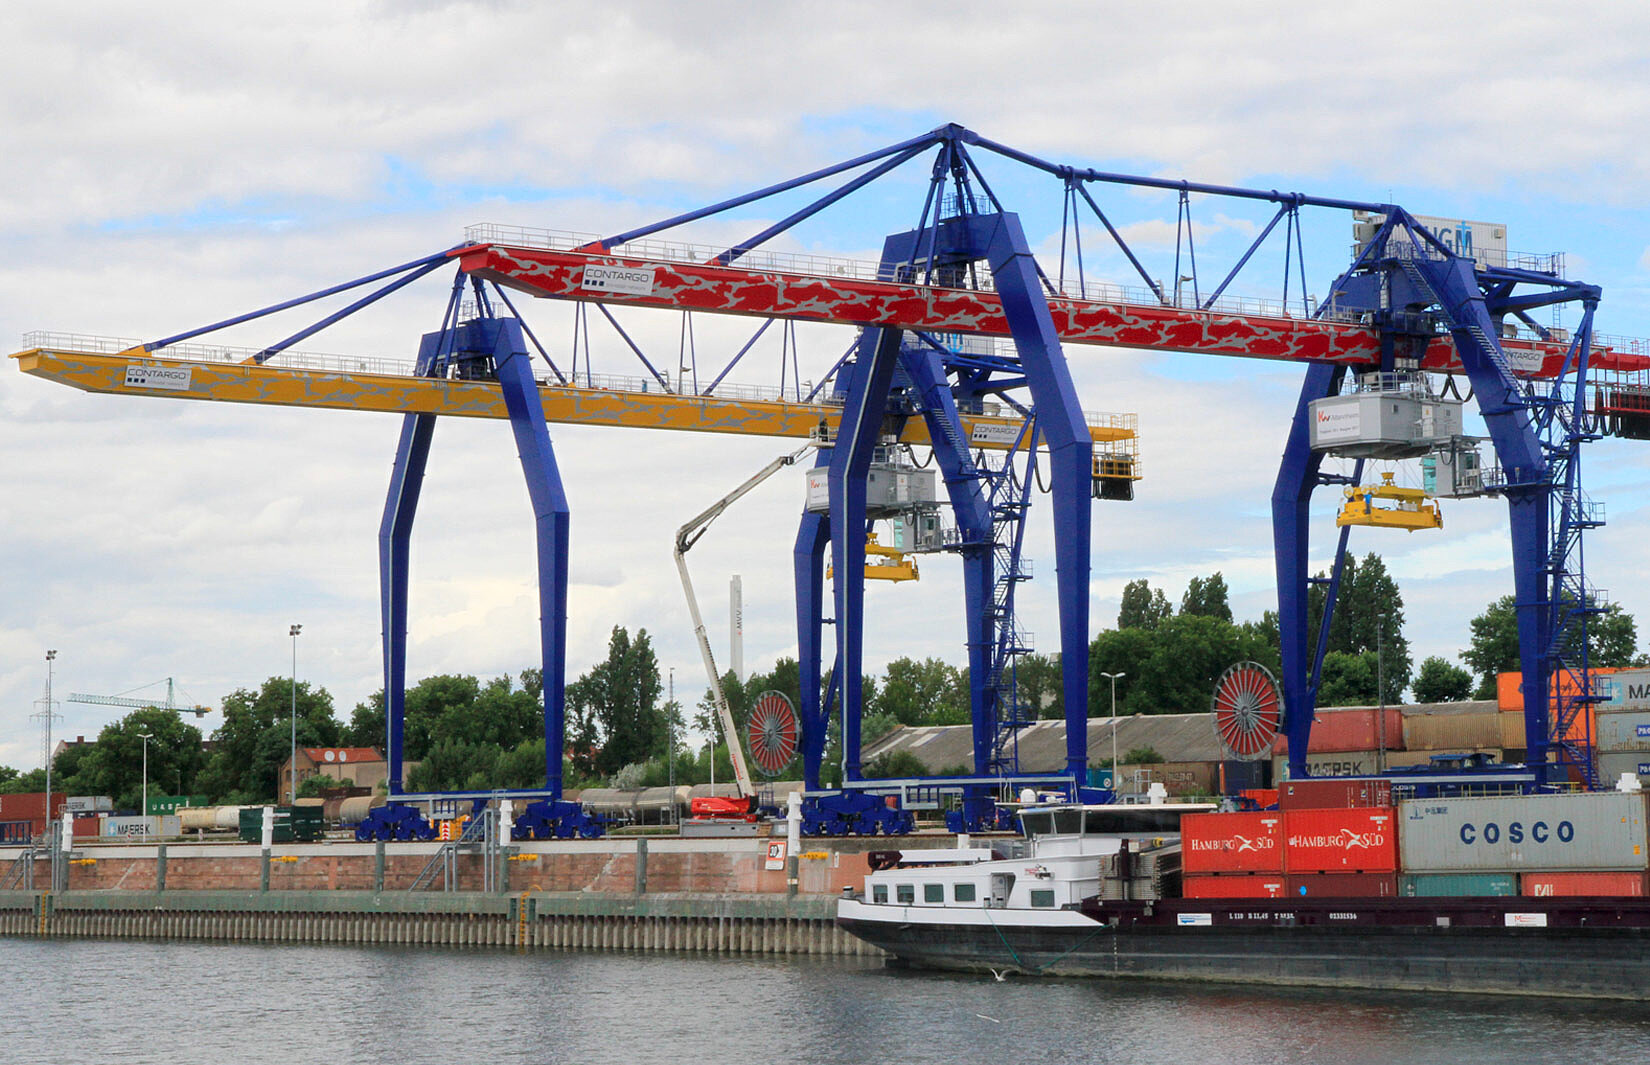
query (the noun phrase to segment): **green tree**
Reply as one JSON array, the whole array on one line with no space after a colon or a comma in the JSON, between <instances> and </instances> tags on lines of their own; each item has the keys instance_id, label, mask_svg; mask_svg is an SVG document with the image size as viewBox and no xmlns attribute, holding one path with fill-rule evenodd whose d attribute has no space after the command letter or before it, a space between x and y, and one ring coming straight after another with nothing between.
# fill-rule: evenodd
<instances>
[{"instance_id":1,"label":"green tree","mask_svg":"<svg viewBox=\"0 0 1650 1065\"><path fill-rule=\"evenodd\" d=\"M1431 656L1423 661L1413 685L1413 693L1417 702L1428 703L1459 701L1468 699L1472 692L1472 675L1438 656Z\"/></svg>"},{"instance_id":2,"label":"green tree","mask_svg":"<svg viewBox=\"0 0 1650 1065\"><path fill-rule=\"evenodd\" d=\"M1165 761L1162 755L1150 746L1136 748L1132 748L1121 757L1125 765L1159 764Z\"/></svg>"},{"instance_id":3,"label":"green tree","mask_svg":"<svg viewBox=\"0 0 1650 1065\"><path fill-rule=\"evenodd\" d=\"M866 706L873 713L893 718L903 725L963 724L970 720L967 691L958 670L935 657L919 661L902 656L889 663L878 691Z\"/></svg>"},{"instance_id":4,"label":"green tree","mask_svg":"<svg viewBox=\"0 0 1650 1065\"><path fill-rule=\"evenodd\" d=\"M21 772L10 767L0 767L0 771L11 774L7 776L0 774L0 794L22 794L41 793L45 791L45 779L46 775L44 767ZM62 791L54 777L53 791Z\"/></svg>"},{"instance_id":5,"label":"green tree","mask_svg":"<svg viewBox=\"0 0 1650 1065\"><path fill-rule=\"evenodd\" d=\"M1324 658L1316 704L1323 707L1342 706L1369 706L1378 703L1376 657L1372 654L1352 654L1340 651L1329 651Z\"/></svg>"},{"instance_id":6,"label":"green tree","mask_svg":"<svg viewBox=\"0 0 1650 1065\"><path fill-rule=\"evenodd\" d=\"M664 748L666 741L666 717L660 704L662 688L656 659L646 629L639 629L634 639L622 626L615 626L610 635L608 657L567 688L567 703L579 736L596 744L589 762L600 775L609 776L630 762L644 761Z\"/></svg>"},{"instance_id":7,"label":"green tree","mask_svg":"<svg viewBox=\"0 0 1650 1065\"><path fill-rule=\"evenodd\" d=\"M143 790L144 746L143 734L149 734L146 753L150 796L178 794L180 787L194 783L205 762L200 730L183 722L175 711L153 708L134 711L102 728L95 744L87 746L74 762L74 772L54 778L54 787L75 794L110 795L122 809L139 809Z\"/></svg>"},{"instance_id":8,"label":"green tree","mask_svg":"<svg viewBox=\"0 0 1650 1065\"><path fill-rule=\"evenodd\" d=\"M1032 718L1062 719L1064 715L1063 680L1058 652L1049 656L1033 653L1021 656L1015 667L1017 691L1021 700L1030 709Z\"/></svg>"},{"instance_id":9,"label":"green tree","mask_svg":"<svg viewBox=\"0 0 1650 1065\"><path fill-rule=\"evenodd\" d=\"M255 692L240 688L223 700L223 722L213 734L213 750L193 789L210 795L215 802L264 802L276 796L278 771L290 755L293 688L290 678L271 677ZM296 686L298 746L337 746L343 730L334 716L331 696L324 688L314 689L305 681Z\"/></svg>"},{"instance_id":10,"label":"green tree","mask_svg":"<svg viewBox=\"0 0 1650 1065\"><path fill-rule=\"evenodd\" d=\"M1163 620L1172 615L1172 608L1161 589L1152 589L1144 578L1126 583L1123 589L1117 623L1117 629L1136 628L1154 628Z\"/></svg>"},{"instance_id":11,"label":"green tree","mask_svg":"<svg viewBox=\"0 0 1650 1065\"><path fill-rule=\"evenodd\" d=\"M1108 716L1111 710L1111 682L1100 673L1125 673L1116 683L1118 714L1196 713L1209 710L1216 681L1234 663L1252 659L1277 670L1277 651L1262 633L1210 616L1180 614L1165 620L1154 630L1134 628L1101 632L1090 645L1090 716Z\"/></svg>"},{"instance_id":12,"label":"green tree","mask_svg":"<svg viewBox=\"0 0 1650 1065\"><path fill-rule=\"evenodd\" d=\"M1228 601L1228 589L1221 572L1217 571L1208 578L1194 577L1190 580L1181 601L1179 613L1183 615L1210 617L1231 623L1232 614Z\"/></svg>"},{"instance_id":13,"label":"green tree","mask_svg":"<svg viewBox=\"0 0 1650 1065\"><path fill-rule=\"evenodd\" d=\"M1461 654L1461 658L1479 678L1477 698L1495 698L1498 673L1516 671L1520 666L1515 598L1509 594L1492 602L1470 623L1471 643ZM1601 613L1589 616L1586 620L1589 665L1600 667L1622 667L1650 664L1636 649L1636 620L1618 605L1610 605ZM1569 629L1572 634L1580 633L1579 625Z\"/></svg>"},{"instance_id":14,"label":"green tree","mask_svg":"<svg viewBox=\"0 0 1650 1065\"><path fill-rule=\"evenodd\" d=\"M1371 655L1370 676L1374 677L1374 655L1380 649L1388 702L1398 702L1408 686L1413 668L1407 638L1402 634L1405 620L1402 595L1380 556L1371 551L1361 561L1349 555L1345 559L1326 650L1347 655ZM1308 591L1308 625L1309 643L1315 644L1327 595L1326 585L1312 584ZM1359 704L1325 703L1320 690L1319 705L1373 705L1373 698ZM1366 688L1372 697L1376 693L1373 679Z\"/></svg>"}]
</instances>

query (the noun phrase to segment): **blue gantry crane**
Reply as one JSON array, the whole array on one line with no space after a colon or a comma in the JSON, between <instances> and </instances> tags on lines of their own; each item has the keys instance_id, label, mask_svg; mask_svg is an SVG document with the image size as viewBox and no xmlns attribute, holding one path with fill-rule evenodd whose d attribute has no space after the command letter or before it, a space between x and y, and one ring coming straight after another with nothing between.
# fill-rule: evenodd
<instances>
[{"instance_id":1,"label":"blue gantry crane","mask_svg":"<svg viewBox=\"0 0 1650 1065\"><path fill-rule=\"evenodd\" d=\"M803 512L793 553L805 782L818 793L830 720L841 720L844 790L869 794L859 763L867 534L878 519L904 522L922 549L954 552L962 564L975 776L947 781L975 801L1017 774L1016 738L1027 719L1013 689L1014 663L1027 646L1015 617L1015 591L1029 573L1021 552L1033 483L1048 478L1066 738L1063 769L1045 781L1075 792L1085 777L1092 499L1132 495L1132 428L1093 426L1080 409L1064 346L1087 344L1301 362L1307 371L1272 501L1290 766L1303 773L1324 637L1311 650L1306 629L1308 517L1312 489L1341 479L1323 472L1311 431L1313 404L1336 398L1350 374L1464 375L1483 413L1498 464L1478 487L1509 502L1529 750L1544 777L1581 764L1581 753L1563 737L1592 696L1582 634L1603 600L1582 575L1580 534L1599 519L1580 487L1580 445L1606 431L1649 434L1645 351L1593 347L1592 323L1599 288L1566 280L1552 262L1476 262L1396 205L1125 175L1049 162L954 124L741 196L602 239L477 226L457 248L159 342L106 348L47 339L17 357L25 371L99 392L396 411L405 415L380 537L391 798L401 799L408 539L436 415L506 416L511 423L536 516L547 777L525 831L565 835L600 831L561 796L569 514L545 420L814 436L820 497ZM297 358L292 345L447 264L458 268L442 327L424 337L412 375L386 376L367 367L321 372ZM908 163L932 155L916 225L887 237L877 264L822 263L773 250L776 239ZM843 324L859 329L847 352L808 394L765 405L715 391L772 320ZM618 306L761 318L757 333L704 389L660 371L611 313ZM648 371L640 386L613 388L580 376L563 372L509 300L509 291L598 309ZM997 197L979 162L988 156L1054 179L1063 197L1059 272L1052 277L1037 263L1020 218ZM1177 214L1172 287L1153 277L1095 195L1104 188L1172 193ZM210 331L380 281L384 284L316 324L242 359L200 354L185 343ZM1306 297L1302 212L1310 207L1381 220L1323 304ZM1216 285L1202 285L1194 239L1193 200L1265 205L1273 215ZM841 183L734 245L702 250L675 237L680 228L836 179ZM931 447L953 523L929 526L936 501L870 497L869 486L908 447ZM1235 301L1226 293L1272 237L1282 233L1283 301ZM1145 287L1093 281L1085 274L1084 225L1135 272ZM1567 339L1534 323L1532 309L1579 302L1583 324ZM1586 382L1598 368L1619 375L1590 407ZM1471 442L1453 437L1440 445L1464 457Z\"/></svg>"}]
</instances>

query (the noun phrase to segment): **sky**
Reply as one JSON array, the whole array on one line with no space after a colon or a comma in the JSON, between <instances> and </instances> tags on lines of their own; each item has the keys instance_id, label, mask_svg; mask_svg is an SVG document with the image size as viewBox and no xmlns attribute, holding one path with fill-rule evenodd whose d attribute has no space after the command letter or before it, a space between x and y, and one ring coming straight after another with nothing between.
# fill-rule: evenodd
<instances>
[{"instance_id":1,"label":"sky","mask_svg":"<svg viewBox=\"0 0 1650 1065\"><path fill-rule=\"evenodd\" d=\"M1600 5L1583 22L1552 3L1380 4L1112 4L354 3L7 5L0 15L9 60L0 70L1 338L15 351L34 330L154 340L453 246L478 222L611 235L955 122L1046 159L1105 170L1400 204L1419 214L1505 223L1513 251L1564 252L1569 276L1603 286L1599 332L1650 337L1649 13L1639 5ZM172 676L190 701L207 704L290 671L331 693L341 718L382 686L375 540L400 420L396 416L91 395L21 375L8 360L0 377L0 765L37 766L49 648L62 735L93 735L120 712L66 700L71 693L153 695ZM1138 413L1145 475L1134 503L1095 503L1092 628L1112 625L1122 584L1143 577L1177 600L1190 576L1222 571L1241 619L1274 605L1268 500L1302 372L1298 366L1074 346L1067 354L1085 409ZM671 558L672 530L791 446L768 439L554 425L551 432L572 509L569 678L601 659L612 627L645 628L690 706L705 685ZM506 423L447 420L438 427L414 543L408 674L514 674L537 663L532 516ZM1352 550L1380 552L1400 584L1414 657L1459 654L1473 616L1512 587L1504 504L1448 501L1441 533L1359 530ZM728 512L691 558L719 657L727 661L727 579L743 576L747 669L796 653L789 568L803 474L786 470ZM1650 626L1645 554L1650 454L1633 442L1601 441L1587 453L1587 481L1610 521L1587 540L1589 579ZM931 558L919 582L868 591L867 668L906 654L964 663L961 585L953 563ZM780 239L781 249L866 260L920 211L924 164L917 163ZM305 349L410 360L421 333L438 328L449 280L442 274L306 342ZM1157 278L1173 278L1175 201L1110 187L1096 192ZM1022 219L1045 270L1058 266L1060 197L1051 183L991 162L993 186ZM1268 216L1211 200L1194 204L1203 277L1223 272ZM1022 595L1022 620L1042 651L1057 650L1046 507L1027 533L1038 576ZM1347 262L1351 220L1329 211L1306 223L1306 290L1321 297ZM750 335L750 323L695 317L691 366L714 373ZM697 226L689 240L733 243L795 208L795 198ZM679 314L625 319L656 362L684 361ZM818 326L797 334L800 375L816 381L851 335ZM572 347L569 309L517 300L555 357ZM1276 299L1283 268L1275 242L1232 291ZM1129 282L1127 264L1088 232L1087 279ZM781 353L757 345L729 381L776 385ZM592 335L592 367L636 376L638 364L610 334ZM315 319L318 312L223 334L222 343L263 345ZM1314 510L1316 559L1333 550L1333 500L1323 491Z\"/></svg>"}]
</instances>

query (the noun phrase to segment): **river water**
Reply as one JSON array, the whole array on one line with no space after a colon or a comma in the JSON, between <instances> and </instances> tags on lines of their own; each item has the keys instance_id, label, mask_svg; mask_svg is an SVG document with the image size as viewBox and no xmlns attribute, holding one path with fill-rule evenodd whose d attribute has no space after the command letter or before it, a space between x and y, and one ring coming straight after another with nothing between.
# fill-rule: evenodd
<instances>
[{"instance_id":1,"label":"river water","mask_svg":"<svg viewBox=\"0 0 1650 1065\"><path fill-rule=\"evenodd\" d=\"M1215 986L979 977L899 970L874 962L563 952L516 953L451 949L0 938L0 1062L129 1065L372 1063L743 1063L1116 1063L1120 1065L1358 1065L1633 1062L1650 1055L1650 1009L1628 1005L1414 995L1278 991Z\"/></svg>"}]
</instances>

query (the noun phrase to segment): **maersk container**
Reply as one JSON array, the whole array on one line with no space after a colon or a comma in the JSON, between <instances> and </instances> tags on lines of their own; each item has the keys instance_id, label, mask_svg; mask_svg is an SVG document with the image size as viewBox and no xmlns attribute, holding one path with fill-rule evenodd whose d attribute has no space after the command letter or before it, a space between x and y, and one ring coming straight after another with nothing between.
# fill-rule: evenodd
<instances>
[{"instance_id":1,"label":"maersk container","mask_svg":"<svg viewBox=\"0 0 1650 1065\"><path fill-rule=\"evenodd\" d=\"M1401 867L1404 872L1526 871L1644 871L1650 864L1650 843L1646 834L1646 794L1613 792L1470 798L1413 799L1400 802L1398 821Z\"/></svg>"},{"instance_id":2,"label":"maersk container","mask_svg":"<svg viewBox=\"0 0 1650 1065\"><path fill-rule=\"evenodd\" d=\"M1650 710L1650 670L1634 669L1596 675L1594 679L1595 693L1604 697L1606 701L1600 706L1600 710Z\"/></svg>"},{"instance_id":3,"label":"maersk container","mask_svg":"<svg viewBox=\"0 0 1650 1065\"><path fill-rule=\"evenodd\" d=\"M112 798L108 796L70 796L65 800L63 809L76 814L91 813L105 813L112 812L113 808Z\"/></svg>"},{"instance_id":4,"label":"maersk container","mask_svg":"<svg viewBox=\"0 0 1650 1065\"><path fill-rule=\"evenodd\" d=\"M1281 840L1282 816L1276 812L1185 814L1180 821L1183 867L1187 874L1214 873L1281 873L1284 869Z\"/></svg>"},{"instance_id":5,"label":"maersk container","mask_svg":"<svg viewBox=\"0 0 1650 1065\"><path fill-rule=\"evenodd\" d=\"M177 815L161 816L135 816L98 818L102 838L160 839L181 836L181 822Z\"/></svg>"},{"instance_id":6,"label":"maersk container","mask_svg":"<svg viewBox=\"0 0 1650 1065\"><path fill-rule=\"evenodd\" d=\"M1458 873L1454 874L1418 874L1401 876L1399 882L1399 892L1402 897L1510 897L1519 895L1518 877L1511 873Z\"/></svg>"},{"instance_id":7,"label":"maersk container","mask_svg":"<svg viewBox=\"0 0 1650 1065\"><path fill-rule=\"evenodd\" d=\"M1396 873L1395 809L1387 808L1314 809L1288 811L1283 814L1284 868L1289 875L1312 873Z\"/></svg>"},{"instance_id":8,"label":"maersk container","mask_svg":"<svg viewBox=\"0 0 1650 1065\"><path fill-rule=\"evenodd\" d=\"M1187 899L1214 898L1283 898L1286 893L1286 883L1281 875L1247 875L1195 876L1187 875L1182 880L1182 896Z\"/></svg>"},{"instance_id":9,"label":"maersk container","mask_svg":"<svg viewBox=\"0 0 1650 1065\"><path fill-rule=\"evenodd\" d=\"M1595 746L1598 753L1617 752L1641 752L1646 755L1646 761L1650 761L1650 710L1608 711L1600 707L1595 720L1596 735Z\"/></svg>"}]
</instances>

